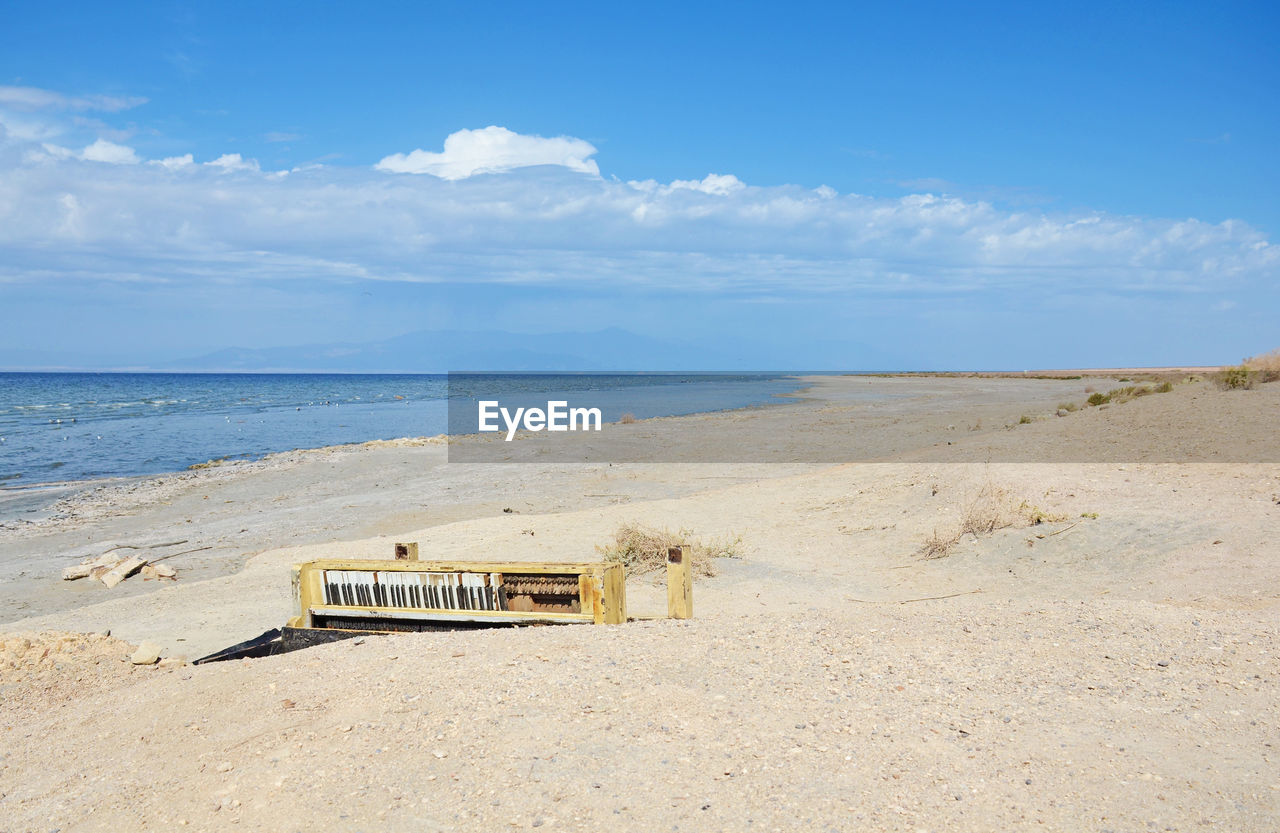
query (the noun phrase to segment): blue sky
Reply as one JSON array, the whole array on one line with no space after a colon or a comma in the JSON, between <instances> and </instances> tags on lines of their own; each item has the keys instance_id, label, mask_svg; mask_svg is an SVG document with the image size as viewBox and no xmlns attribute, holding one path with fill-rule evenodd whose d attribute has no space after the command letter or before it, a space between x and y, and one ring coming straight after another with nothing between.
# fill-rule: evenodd
<instances>
[{"instance_id":1,"label":"blue sky","mask_svg":"<svg viewBox=\"0 0 1280 833\"><path fill-rule=\"evenodd\" d=\"M563 332L619 327L781 367L1003 367L1222 362L1279 345L1280 15L1272 4L918 4L636 5L622 10L583 4L21 4L0 8L0 366L158 364L222 348L371 341L427 328Z\"/></svg>"}]
</instances>

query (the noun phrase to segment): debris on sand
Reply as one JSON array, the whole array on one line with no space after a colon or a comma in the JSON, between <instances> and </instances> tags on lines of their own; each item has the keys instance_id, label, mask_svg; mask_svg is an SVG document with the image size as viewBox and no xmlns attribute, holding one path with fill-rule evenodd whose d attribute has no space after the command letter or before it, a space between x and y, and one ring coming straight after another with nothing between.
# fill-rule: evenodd
<instances>
[{"instance_id":1,"label":"debris on sand","mask_svg":"<svg viewBox=\"0 0 1280 833\"><path fill-rule=\"evenodd\" d=\"M165 579L176 580L176 570L170 565L155 563L161 560L210 548L206 547L162 555L154 558L138 555L137 552L168 548L187 543L185 539L180 541L152 544L119 544L109 545L106 551L99 555L87 558L78 564L64 568L62 578L67 581L89 578L101 581L106 587L111 588L139 572L147 579ZM133 554L124 554L127 549Z\"/></svg>"}]
</instances>

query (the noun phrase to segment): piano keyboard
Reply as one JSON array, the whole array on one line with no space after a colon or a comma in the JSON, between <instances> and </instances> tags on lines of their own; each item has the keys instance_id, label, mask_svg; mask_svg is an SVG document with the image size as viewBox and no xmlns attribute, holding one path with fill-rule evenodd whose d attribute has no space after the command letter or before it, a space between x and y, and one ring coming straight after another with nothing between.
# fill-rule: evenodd
<instances>
[{"instance_id":1,"label":"piano keyboard","mask_svg":"<svg viewBox=\"0 0 1280 833\"><path fill-rule=\"evenodd\" d=\"M362 621L369 630L413 629L416 625L442 622L491 624L570 622L625 622L625 580L622 565L613 563L488 563L357 560L324 560L296 566L295 589L300 614L290 627L352 629L352 621Z\"/></svg>"},{"instance_id":2,"label":"piano keyboard","mask_svg":"<svg viewBox=\"0 0 1280 833\"><path fill-rule=\"evenodd\" d=\"M501 575L496 573L418 573L336 570L325 570L324 575L324 604L334 605L412 609L508 611L508 602Z\"/></svg>"}]
</instances>

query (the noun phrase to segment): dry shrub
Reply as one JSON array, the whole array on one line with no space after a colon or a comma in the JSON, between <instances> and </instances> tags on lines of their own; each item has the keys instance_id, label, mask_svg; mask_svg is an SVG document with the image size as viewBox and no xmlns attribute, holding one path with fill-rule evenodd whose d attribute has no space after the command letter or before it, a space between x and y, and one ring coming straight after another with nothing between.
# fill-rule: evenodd
<instances>
[{"instance_id":1,"label":"dry shrub","mask_svg":"<svg viewBox=\"0 0 1280 833\"><path fill-rule=\"evenodd\" d=\"M595 548L608 559L622 562L631 573L640 574L654 571L665 567L668 549L681 545L695 575L708 577L717 573L715 558L740 558L741 542L740 535L704 542L695 538L690 530L682 529L677 532L649 527L636 523L627 523L618 528L610 545Z\"/></svg>"},{"instance_id":2,"label":"dry shrub","mask_svg":"<svg viewBox=\"0 0 1280 833\"><path fill-rule=\"evenodd\" d=\"M1269 352L1247 359L1243 365L1256 374L1259 382L1266 383L1280 380L1280 347Z\"/></svg>"},{"instance_id":3,"label":"dry shrub","mask_svg":"<svg viewBox=\"0 0 1280 833\"><path fill-rule=\"evenodd\" d=\"M632 424L636 422L636 419L633 413L628 412L621 415L618 421L620 425L621 424Z\"/></svg>"},{"instance_id":4,"label":"dry shrub","mask_svg":"<svg viewBox=\"0 0 1280 833\"><path fill-rule=\"evenodd\" d=\"M978 493L975 497L965 508L962 514L959 535L971 534L975 536L990 534L996 530L1013 526L1016 520L1016 512L1013 501L1008 491L988 483Z\"/></svg>"},{"instance_id":5,"label":"dry shrub","mask_svg":"<svg viewBox=\"0 0 1280 833\"><path fill-rule=\"evenodd\" d=\"M1007 528L1019 528L1067 520L1065 515L1048 512L1024 500L1019 500L1006 490L987 482L963 510L958 528L950 533L939 532L936 528L922 545L918 553L925 559L941 558L949 555L952 549L966 535L972 535L976 538Z\"/></svg>"},{"instance_id":6,"label":"dry shrub","mask_svg":"<svg viewBox=\"0 0 1280 833\"><path fill-rule=\"evenodd\" d=\"M1212 375L1212 379L1217 387L1222 390L1247 390L1252 389L1258 375L1245 365L1228 368Z\"/></svg>"},{"instance_id":7,"label":"dry shrub","mask_svg":"<svg viewBox=\"0 0 1280 833\"><path fill-rule=\"evenodd\" d=\"M952 548L959 540L959 535L945 535L935 529L922 545L918 554L925 559L932 559L941 558L949 555Z\"/></svg>"}]
</instances>

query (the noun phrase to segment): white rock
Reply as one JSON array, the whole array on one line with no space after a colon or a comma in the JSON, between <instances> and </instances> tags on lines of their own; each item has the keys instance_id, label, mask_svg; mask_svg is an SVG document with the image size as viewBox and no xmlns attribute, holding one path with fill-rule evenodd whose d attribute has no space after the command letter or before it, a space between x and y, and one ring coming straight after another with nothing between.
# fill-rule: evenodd
<instances>
[{"instance_id":1,"label":"white rock","mask_svg":"<svg viewBox=\"0 0 1280 833\"><path fill-rule=\"evenodd\" d=\"M160 659L161 647L156 643L149 641L144 641L137 648L130 657L130 661L135 665L153 665Z\"/></svg>"}]
</instances>

